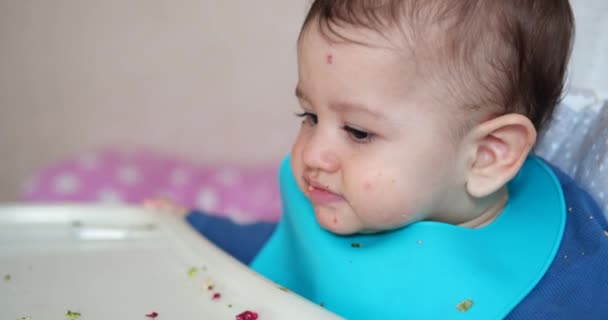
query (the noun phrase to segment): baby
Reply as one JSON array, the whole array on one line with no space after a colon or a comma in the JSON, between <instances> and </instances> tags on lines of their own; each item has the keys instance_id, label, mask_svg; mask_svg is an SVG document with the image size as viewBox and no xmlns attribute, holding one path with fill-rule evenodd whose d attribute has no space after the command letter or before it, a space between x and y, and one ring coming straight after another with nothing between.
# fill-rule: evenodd
<instances>
[{"instance_id":1,"label":"baby","mask_svg":"<svg viewBox=\"0 0 608 320\"><path fill-rule=\"evenodd\" d=\"M562 92L573 35L573 15L567 0L427 0L316 0L311 6L298 39L298 82L295 93L301 108L302 128L280 172L284 214L278 226L267 224L241 226L198 212L189 212L187 220L207 237L266 277L349 319L570 319L598 319L608 315L608 239L602 214L591 198L560 171L530 154L538 132L550 118Z\"/></svg>"}]
</instances>

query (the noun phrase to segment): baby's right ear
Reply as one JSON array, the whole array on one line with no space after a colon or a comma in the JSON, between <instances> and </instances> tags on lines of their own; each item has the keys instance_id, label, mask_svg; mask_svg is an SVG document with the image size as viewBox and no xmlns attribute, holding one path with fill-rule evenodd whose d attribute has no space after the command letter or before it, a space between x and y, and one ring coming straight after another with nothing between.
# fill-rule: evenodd
<instances>
[{"instance_id":1,"label":"baby's right ear","mask_svg":"<svg viewBox=\"0 0 608 320\"><path fill-rule=\"evenodd\" d=\"M517 174L535 143L537 134L534 126L528 118L519 114L508 114L484 122L473 129L473 149L471 165L467 174L467 192L472 196L478 198L487 196L497 191L506 184Z\"/></svg>"}]
</instances>

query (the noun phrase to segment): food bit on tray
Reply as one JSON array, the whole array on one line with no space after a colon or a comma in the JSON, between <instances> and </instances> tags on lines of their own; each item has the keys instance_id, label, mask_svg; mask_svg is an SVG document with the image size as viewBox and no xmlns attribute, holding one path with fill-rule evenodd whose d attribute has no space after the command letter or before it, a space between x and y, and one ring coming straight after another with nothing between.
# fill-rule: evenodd
<instances>
[{"instance_id":1,"label":"food bit on tray","mask_svg":"<svg viewBox=\"0 0 608 320\"><path fill-rule=\"evenodd\" d=\"M231 308L234 306L231 304L226 305L229 307L227 308Z\"/></svg>"},{"instance_id":2,"label":"food bit on tray","mask_svg":"<svg viewBox=\"0 0 608 320\"><path fill-rule=\"evenodd\" d=\"M281 291L289 293L290 291L289 289L285 287L280 286L278 287Z\"/></svg>"},{"instance_id":3,"label":"food bit on tray","mask_svg":"<svg viewBox=\"0 0 608 320\"><path fill-rule=\"evenodd\" d=\"M148 318L154 319L155 318L159 315L158 314L157 312L153 312L149 314L144 315Z\"/></svg>"},{"instance_id":4,"label":"food bit on tray","mask_svg":"<svg viewBox=\"0 0 608 320\"><path fill-rule=\"evenodd\" d=\"M74 311L68 310L65 315L66 319L71 320L75 320L79 318L80 318L81 314L80 312L76 312Z\"/></svg>"},{"instance_id":5,"label":"food bit on tray","mask_svg":"<svg viewBox=\"0 0 608 320\"><path fill-rule=\"evenodd\" d=\"M9 282L12 278L13 277L9 274L7 274L3 277L4 281Z\"/></svg>"},{"instance_id":6,"label":"food bit on tray","mask_svg":"<svg viewBox=\"0 0 608 320\"><path fill-rule=\"evenodd\" d=\"M255 312L250 311L246 311L236 316L236 320L257 320L258 318L258 314Z\"/></svg>"},{"instance_id":7,"label":"food bit on tray","mask_svg":"<svg viewBox=\"0 0 608 320\"><path fill-rule=\"evenodd\" d=\"M82 221L76 220L75 219L72 223L72 227L77 228L79 228L83 226L83 225Z\"/></svg>"},{"instance_id":8,"label":"food bit on tray","mask_svg":"<svg viewBox=\"0 0 608 320\"><path fill-rule=\"evenodd\" d=\"M189 277L193 277L197 275L198 269L195 267L191 267L188 271L187 273Z\"/></svg>"},{"instance_id":9,"label":"food bit on tray","mask_svg":"<svg viewBox=\"0 0 608 320\"><path fill-rule=\"evenodd\" d=\"M148 223L143 226L144 231L145 230L150 231L158 229L158 225L154 223Z\"/></svg>"},{"instance_id":10,"label":"food bit on tray","mask_svg":"<svg viewBox=\"0 0 608 320\"><path fill-rule=\"evenodd\" d=\"M15 320L31 320L33 319L29 316L26 316L18 318Z\"/></svg>"},{"instance_id":11,"label":"food bit on tray","mask_svg":"<svg viewBox=\"0 0 608 320\"><path fill-rule=\"evenodd\" d=\"M205 287L210 291L214 290L215 286L215 284L212 278L211 277L207 277L204 282L203 287Z\"/></svg>"},{"instance_id":12,"label":"food bit on tray","mask_svg":"<svg viewBox=\"0 0 608 320\"><path fill-rule=\"evenodd\" d=\"M221 294L219 293L214 293L212 297L213 300L217 300L221 298Z\"/></svg>"},{"instance_id":13,"label":"food bit on tray","mask_svg":"<svg viewBox=\"0 0 608 320\"><path fill-rule=\"evenodd\" d=\"M353 242L352 244L351 242L351 247L356 248L361 248L363 245L362 244L357 242Z\"/></svg>"},{"instance_id":14,"label":"food bit on tray","mask_svg":"<svg viewBox=\"0 0 608 320\"><path fill-rule=\"evenodd\" d=\"M457 305L456 308L461 312L466 312L472 307L474 302L473 301L472 299L466 299Z\"/></svg>"}]
</instances>

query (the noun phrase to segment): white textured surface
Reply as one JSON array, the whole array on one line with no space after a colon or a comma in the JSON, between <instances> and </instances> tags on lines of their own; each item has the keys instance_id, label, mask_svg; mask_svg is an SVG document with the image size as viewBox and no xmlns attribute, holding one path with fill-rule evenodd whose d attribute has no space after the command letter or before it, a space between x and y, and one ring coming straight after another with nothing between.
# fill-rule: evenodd
<instances>
[{"instance_id":1,"label":"white textured surface","mask_svg":"<svg viewBox=\"0 0 608 320\"><path fill-rule=\"evenodd\" d=\"M604 0L570 0L575 13L577 30L576 33L576 39L571 64L571 76L570 80L573 87L591 89L595 91L600 98L608 99L608 1Z\"/></svg>"},{"instance_id":2,"label":"white textured surface","mask_svg":"<svg viewBox=\"0 0 608 320\"><path fill-rule=\"evenodd\" d=\"M535 149L535 153L548 160L570 176L597 201L604 214L608 220L608 100L602 100L597 97L592 90L584 90L576 89L568 93L561 104L557 107L551 123L539 136L539 141Z\"/></svg>"}]
</instances>

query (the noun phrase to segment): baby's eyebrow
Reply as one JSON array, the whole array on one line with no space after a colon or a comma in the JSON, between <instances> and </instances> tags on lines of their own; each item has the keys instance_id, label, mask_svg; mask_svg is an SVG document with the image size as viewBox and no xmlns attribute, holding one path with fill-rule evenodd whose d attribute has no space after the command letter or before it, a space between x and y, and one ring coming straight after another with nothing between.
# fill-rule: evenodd
<instances>
[{"instance_id":1,"label":"baby's eyebrow","mask_svg":"<svg viewBox=\"0 0 608 320\"><path fill-rule=\"evenodd\" d=\"M343 102L338 102L330 104L329 108L335 111L340 112L348 112L368 114L370 116L377 119L382 120L386 119L385 114L375 111L368 107L362 104L348 102L342 101ZM299 99L310 102L300 88L296 86L295 92L295 96Z\"/></svg>"},{"instance_id":2,"label":"baby's eyebrow","mask_svg":"<svg viewBox=\"0 0 608 320\"><path fill-rule=\"evenodd\" d=\"M362 104L347 102L338 102L330 104L329 108L335 111L341 112L345 112L360 113L369 115L369 116L379 120L383 120L386 119L385 115L370 108Z\"/></svg>"}]
</instances>

